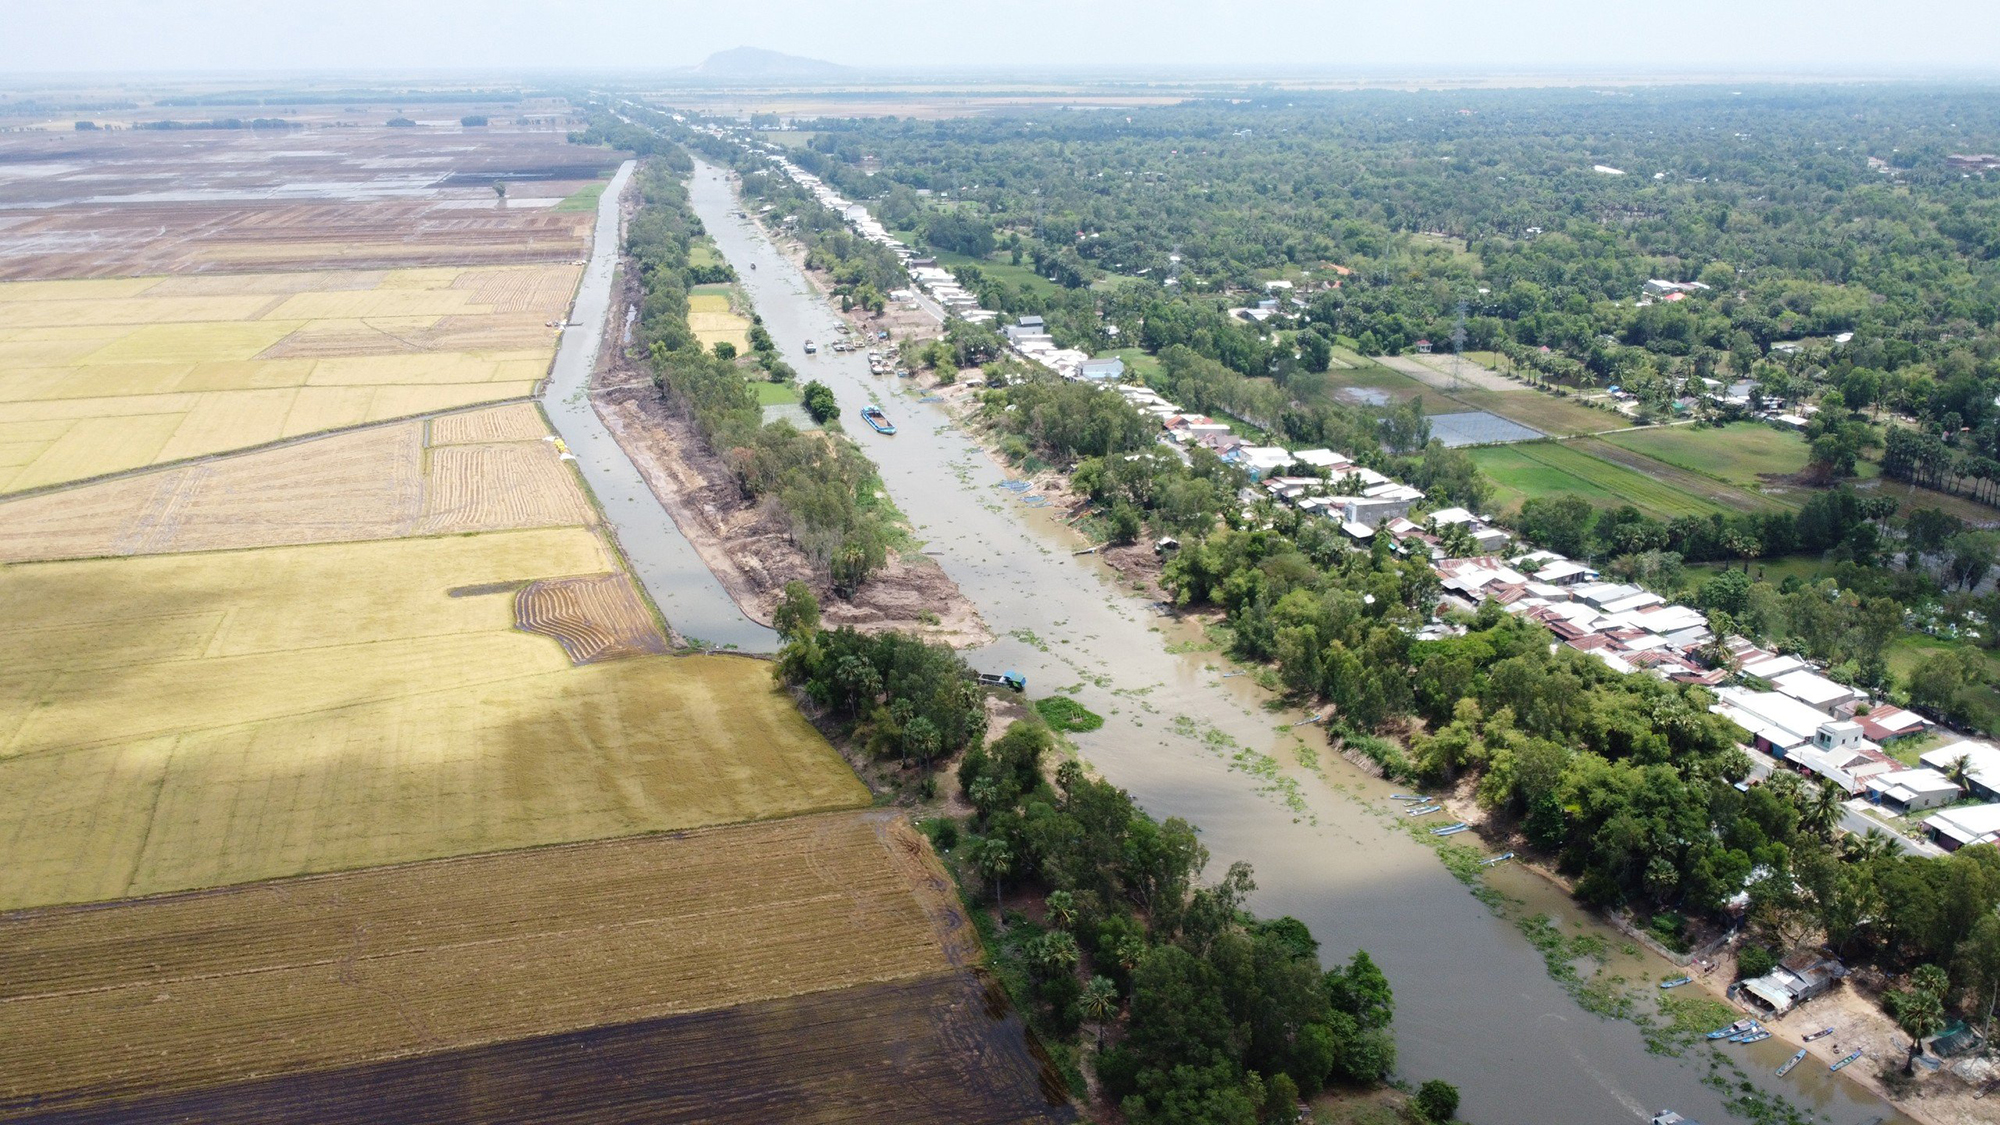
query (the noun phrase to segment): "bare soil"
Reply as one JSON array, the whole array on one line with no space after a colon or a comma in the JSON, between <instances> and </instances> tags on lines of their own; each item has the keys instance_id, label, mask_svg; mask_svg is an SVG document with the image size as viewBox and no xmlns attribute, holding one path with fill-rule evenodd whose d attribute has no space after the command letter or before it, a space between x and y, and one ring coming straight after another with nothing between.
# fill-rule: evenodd
<instances>
[{"instance_id":1,"label":"bare soil","mask_svg":"<svg viewBox=\"0 0 2000 1125\"><path fill-rule=\"evenodd\" d=\"M686 419L671 409L648 375L614 353L616 348L604 350L610 362L594 375L592 400L601 418L639 468L649 486L743 613L768 626L788 581L799 580L811 585L821 604L822 619L828 626L850 626L865 632L908 630L962 648L992 640L983 620L946 573L927 556L891 554L889 561L850 598L837 597L823 573L791 539L780 513L745 496L732 471Z\"/></svg>"}]
</instances>

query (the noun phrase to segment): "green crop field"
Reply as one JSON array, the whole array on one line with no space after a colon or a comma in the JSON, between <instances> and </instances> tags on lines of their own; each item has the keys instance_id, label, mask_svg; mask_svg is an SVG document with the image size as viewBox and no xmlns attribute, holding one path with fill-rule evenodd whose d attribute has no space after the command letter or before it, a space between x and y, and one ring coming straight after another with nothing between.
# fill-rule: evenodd
<instances>
[{"instance_id":1,"label":"green crop field","mask_svg":"<svg viewBox=\"0 0 2000 1125\"><path fill-rule=\"evenodd\" d=\"M794 384L763 381L752 383L752 388L756 395L760 406L796 404L801 401L800 393Z\"/></svg>"},{"instance_id":2,"label":"green crop field","mask_svg":"<svg viewBox=\"0 0 2000 1125\"><path fill-rule=\"evenodd\" d=\"M573 212L594 211L598 208L600 199L607 185L607 181L587 185L566 197L556 204L553 210L560 212Z\"/></svg>"},{"instance_id":3,"label":"green crop field","mask_svg":"<svg viewBox=\"0 0 2000 1125\"><path fill-rule=\"evenodd\" d=\"M1654 517L1667 518L1690 514L1704 515L1725 509L1720 505L1668 483L1551 441L1479 448L1468 451L1476 464L1496 485L1495 503L1500 508L1515 508L1526 499L1573 493L1600 507L1610 508L1629 504Z\"/></svg>"},{"instance_id":4,"label":"green crop field","mask_svg":"<svg viewBox=\"0 0 2000 1125\"><path fill-rule=\"evenodd\" d=\"M1604 436L1604 441L1687 470L1754 490L1770 476L1790 476L1804 469L1810 449L1800 435L1755 422L1743 422L1720 427L1681 426L1640 430Z\"/></svg>"}]
</instances>

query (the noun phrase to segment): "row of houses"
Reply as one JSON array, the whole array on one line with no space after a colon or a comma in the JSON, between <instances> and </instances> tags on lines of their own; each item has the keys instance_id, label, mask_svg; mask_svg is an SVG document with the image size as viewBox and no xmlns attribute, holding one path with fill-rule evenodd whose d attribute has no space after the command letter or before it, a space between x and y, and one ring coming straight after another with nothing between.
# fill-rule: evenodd
<instances>
[{"instance_id":1,"label":"row of houses","mask_svg":"<svg viewBox=\"0 0 2000 1125\"><path fill-rule=\"evenodd\" d=\"M1491 555L1435 561L1447 603L1469 610L1488 599L1546 626L1561 644L1592 655L1621 673L1645 671L1671 681L1702 685L1715 690L1713 710L1744 730L1753 746L1788 767L1905 816L1954 804L1969 796L1992 803L1947 808L1924 821L1929 836L1946 851L1973 843L2000 842L2000 748L1963 740L1922 754L1913 768L1886 753L1886 745L1934 729L1929 719L1829 679L1802 657L1765 651L1742 637L1715 638L1701 613L1631 585L1603 581L1596 570L1550 551L1535 551L1510 560Z\"/></svg>"}]
</instances>

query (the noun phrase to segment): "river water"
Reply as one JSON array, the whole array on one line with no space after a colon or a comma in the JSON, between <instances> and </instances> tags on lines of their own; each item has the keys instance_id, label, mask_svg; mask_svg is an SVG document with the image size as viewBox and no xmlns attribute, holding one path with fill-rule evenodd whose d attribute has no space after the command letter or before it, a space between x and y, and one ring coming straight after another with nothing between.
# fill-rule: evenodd
<instances>
[{"instance_id":1,"label":"river water","mask_svg":"<svg viewBox=\"0 0 2000 1125\"><path fill-rule=\"evenodd\" d=\"M612 283L620 251L619 201L634 169L630 160L620 167L600 198L591 255L540 399L546 414L576 460L627 562L673 631L687 641L768 653L778 646L775 632L745 617L653 495L639 471L592 408L586 391L603 338Z\"/></svg>"},{"instance_id":2,"label":"river water","mask_svg":"<svg viewBox=\"0 0 2000 1125\"><path fill-rule=\"evenodd\" d=\"M1019 669L1036 696L1064 688L1107 720L1100 730L1074 738L1089 763L1157 816L1181 816L1199 826L1216 874L1231 861L1249 860L1259 883L1250 905L1262 915L1291 914L1307 923L1331 963L1365 947L1395 986L1399 1071L1414 1081L1440 1076L1462 1087L1464 1118L1486 1125L1611 1125L1672 1108L1715 1125L1730 1119L1718 1095L1702 1084L1701 1048L1684 1061L1648 1054L1637 1027L1583 1011L1549 976L1540 955L1514 928L1469 894L1383 807L1389 788L1331 754L1314 728L1286 729L1298 715L1270 710L1246 678L1223 679L1214 653L1195 651L1186 626L1162 620L1094 557L1072 557L1079 541L1046 510L1030 509L998 485L1008 476L937 408L870 374L860 353L804 355L803 342L836 340L834 313L758 226L729 214L739 206L724 172L698 160L691 193L695 209L746 288L788 363L834 389L844 417L930 553L976 605L999 640L964 654L980 671ZM1866 1091L1808 1062L1791 1076L1807 1083L1760 1079L1837 1125L1896 1115ZM1493 874L1500 888L1564 919L1581 919L1567 900L1528 873L1501 868ZM1278 761L1294 799L1235 760L1254 753ZM871 400L884 407L900 433L884 438L859 425L855 412ZM1789 1053L1738 1048L1737 1060L1764 1077ZM1318 773L1300 765L1293 751L1308 744L1317 749ZM1657 980L1666 962L1641 966Z\"/></svg>"}]
</instances>

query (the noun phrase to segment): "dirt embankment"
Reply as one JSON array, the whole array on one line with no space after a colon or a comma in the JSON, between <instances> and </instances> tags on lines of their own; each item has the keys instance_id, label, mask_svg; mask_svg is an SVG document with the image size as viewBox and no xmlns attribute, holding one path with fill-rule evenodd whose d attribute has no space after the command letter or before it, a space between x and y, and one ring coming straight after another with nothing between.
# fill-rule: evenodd
<instances>
[{"instance_id":1,"label":"dirt embankment","mask_svg":"<svg viewBox=\"0 0 2000 1125\"><path fill-rule=\"evenodd\" d=\"M827 626L847 625L865 631L907 630L961 647L986 643L993 638L975 609L938 565L922 555L908 558L891 553L888 564L869 579L851 599L836 597L825 577L788 535L783 518L769 506L747 499L721 456L709 448L690 422L671 410L648 375L608 346L592 379L592 404L677 525L744 614L768 626L787 582L800 579L814 588ZM613 303L613 317L620 317L633 294Z\"/></svg>"}]
</instances>

